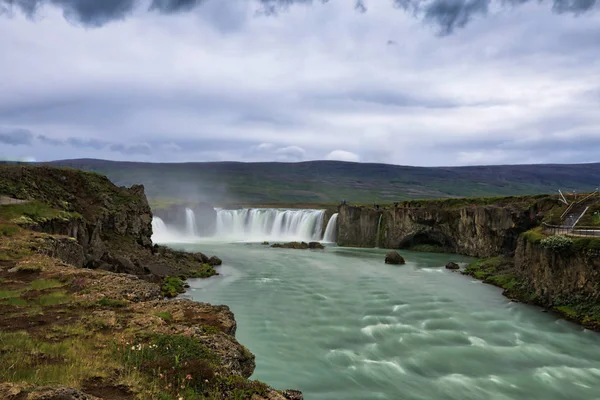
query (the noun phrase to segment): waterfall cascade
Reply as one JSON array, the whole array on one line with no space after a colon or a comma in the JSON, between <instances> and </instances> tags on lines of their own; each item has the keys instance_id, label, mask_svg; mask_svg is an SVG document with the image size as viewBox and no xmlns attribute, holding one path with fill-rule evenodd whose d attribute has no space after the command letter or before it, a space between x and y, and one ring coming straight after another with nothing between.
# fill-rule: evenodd
<instances>
[{"instance_id":1,"label":"waterfall cascade","mask_svg":"<svg viewBox=\"0 0 600 400\"><path fill-rule=\"evenodd\" d=\"M186 208L186 231L187 235L193 237L198 236L196 222L195 214L194 211L189 208Z\"/></svg>"},{"instance_id":2,"label":"waterfall cascade","mask_svg":"<svg viewBox=\"0 0 600 400\"><path fill-rule=\"evenodd\" d=\"M257 241L267 240L302 241L316 241L321 240L321 236L324 216L324 210L310 210L302 209L298 210L276 209L240 209L236 210L217 210L217 220L216 235L220 237L242 240Z\"/></svg>"},{"instance_id":3,"label":"waterfall cascade","mask_svg":"<svg viewBox=\"0 0 600 400\"><path fill-rule=\"evenodd\" d=\"M154 216L152 222L152 232L153 230L152 240L155 242L163 242L161 243L168 242L177 241L177 235L173 232L171 230L164 222L160 217Z\"/></svg>"},{"instance_id":4,"label":"waterfall cascade","mask_svg":"<svg viewBox=\"0 0 600 400\"><path fill-rule=\"evenodd\" d=\"M239 241L321 241L325 210L299 209L258 209L242 209L232 210L216 209L216 231L213 237ZM185 208L185 225L179 226L166 224L160 217L154 216L152 223L153 233L153 241L158 242L186 242L199 240L200 236L194 211L189 208ZM335 241L337 213L331 219L326 230L325 240Z\"/></svg>"},{"instance_id":5,"label":"waterfall cascade","mask_svg":"<svg viewBox=\"0 0 600 400\"><path fill-rule=\"evenodd\" d=\"M335 243L337 239L337 225L338 213L334 213L331 217L327 225L323 239L324 242L333 243Z\"/></svg>"}]
</instances>

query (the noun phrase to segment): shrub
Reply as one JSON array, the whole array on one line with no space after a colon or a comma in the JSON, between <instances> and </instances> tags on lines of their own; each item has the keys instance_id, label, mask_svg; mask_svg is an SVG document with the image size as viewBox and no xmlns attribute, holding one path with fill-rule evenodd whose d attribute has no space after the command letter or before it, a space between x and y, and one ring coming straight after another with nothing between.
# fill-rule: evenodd
<instances>
[{"instance_id":1,"label":"shrub","mask_svg":"<svg viewBox=\"0 0 600 400\"><path fill-rule=\"evenodd\" d=\"M210 265L206 263L204 263L199 269L191 271L189 274L189 277L194 278L208 278L217 274L214 268Z\"/></svg>"},{"instance_id":2,"label":"shrub","mask_svg":"<svg viewBox=\"0 0 600 400\"><path fill-rule=\"evenodd\" d=\"M105 297L99 300L98 300L97 304L102 307L113 308L120 308L125 307L129 304L127 301L108 298Z\"/></svg>"},{"instance_id":3,"label":"shrub","mask_svg":"<svg viewBox=\"0 0 600 400\"><path fill-rule=\"evenodd\" d=\"M173 321L173 317L171 313L167 312L158 312L154 314L154 315L162 319L167 322L171 322Z\"/></svg>"},{"instance_id":4,"label":"shrub","mask_svg":"<svg viewBox=\"0 0 600 400\"><path fill-rule=\"evenodd\" d=\"M164 281L161 287L161 292L163 296L173 298L171 297L176 297L179 293L184 293L184 283L182 279L178 277L167 277Z\"/></svg>"},{"instance_id":5,"label":"shrub","mask_svg":"<svg viewBox=\"0 0 600 400\"><path fill-rule=\"evenodd\" d=\"M565 236L558 235L554 236L551 236L541 240L540 245L544 248L552 250L558 252L567 250L571 248L573 244L573 240Z\"/></svg>"}]
</instances>

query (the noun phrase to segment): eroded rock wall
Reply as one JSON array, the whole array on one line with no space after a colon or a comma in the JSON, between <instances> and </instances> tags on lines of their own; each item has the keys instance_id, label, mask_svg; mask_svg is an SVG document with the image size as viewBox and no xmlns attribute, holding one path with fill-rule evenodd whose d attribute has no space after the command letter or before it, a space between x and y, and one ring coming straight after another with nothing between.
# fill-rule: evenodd
<instances>
[{"instance_id":1,"label":"eroded rock wall","mask_svg":"<svg viewBox=\"0 0 600 400\"><path fill-rule=\"evenodd\" d=\"M398 248L408 247L412 240L425 240L443 247L448 251L478 257L487 257L506 252L515 251L518 235L539 223L540 215L529 207L505 206L473 206L447 209L436 207L396 207L375 209L371 207L343 205L339 207L338 228L338 245L343 246Z\"/></svg>"}]
</instances>

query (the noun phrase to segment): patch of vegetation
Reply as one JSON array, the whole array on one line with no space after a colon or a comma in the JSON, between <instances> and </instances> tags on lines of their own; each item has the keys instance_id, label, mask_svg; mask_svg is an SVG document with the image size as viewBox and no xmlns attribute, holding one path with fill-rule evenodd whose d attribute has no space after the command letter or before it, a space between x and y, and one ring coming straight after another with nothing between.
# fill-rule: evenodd
<instances>
[{"instance_id":1,"label":"patch of vegetation","mask_svg":"<svg viewBox=\"0 0 600 400\"><path fill-rule=\"evenodd\" d=\"M53 208L50 206L39 201L33 201L25 203L17 204L0 205L0 218L9 221L14 221L27 222L28 219L32 222L42 222L54 219L70 220L71 219L82 219L81 215L71 212L67 212Z\"/></svg>"},{"instance_id":2,"label":"patch of vegetation","mask_svg":"<svg viewBox=\"0 0 600 400\"><path fill-rule=\"evenodd\" d=\"M502 256L497 256L490 258L477 260L468 265L462 273L473 276L475 278L502 288L506 290L516 289L520 282L517 280L512 272L512 261Z\"/></svg>"},{"instance_id":3,"label":"patch of vegetation","mask_svg":"<svg viewBox=\"0 0 600 400\"><path fill-rule=\"evenodd\" d=\"M41 296L35 300L36 303L43 307L53 306L61 304L69 303L72 299L70 295L64 290L57 291L47 294Z\"/></svg>"},{"instance_id":4,"label":"patch of vegetation","mask_svg":"<svg viewBox=\"0 0 600 400\"><path fill-rule=\"evenodd\" d=\"M13 306L25 306L29 304L25 299L18 297L10 297L3 300L0 300L0 304L10 305Z\"/></svg>"},{"instance_id":5,"label":"patch of vegetation","mask_svg":"<svg viewBox=\"0 0 600 400\"><path fill-rule=\"evenodd\" d=\"M600 251L600 238L594 237L573 237L572 239L573 243L571 249L575 252L586 252L596 254Z\"/></svg>"},{"instance_id":6,"label":"patch of vegetation","mask_svg":"<svg viewBox=\"0 0 600 400\"><path fill-rule=\"evenodd\" d=\"M55 279L43 279L41 280L36 280L30 283L28 287L28 290L39 290L39 291L43 290L56 288L65 286L66 284L65 283Z\"/></svg>"},{"instance_id":7,"label":"patch of vegetation","mask_svg":"<svg viewBox=\"0 0 600 400\"><path fill-rule=\"evenodd\" d=\"M528 242L536 244L547 238L547 236L543 234L542 229L542 227L537 227L521 234L521 236L525 238Z\"/></svg>"},{"instance_id":8,"label":"patch of vegetation","mask_svg":"<svg viewBox=\"0 0 600 400\"><path fill-rule=\"evenodd\" d=\"M38 385L54 385L58 382L68 386L80 386L84 379L94 376L101 376L106 374L106 366L118 367L115 362L107 361L107 351L95 346L99 341L85 340L78 336L55 342L48 342L37 339L25 332L16 332L12 333L0 331L0 364L6 367L0 369L0 382L20 382Z\"/></svg>"},{"instance_id":9,"label":"patch of vegetation","mask_svg":"<svg viewBox=\"0 0 600 400\"><path fill-rule=\"evenodd\" d=\"M27 248L12 247L7 249L0 249L0 261L16 261L24 258L33 254L31 250Z\"/></svg>"},{"instance_id":10,"label":"patch of vegetation","mask_svg":"<svg viewBox=\"0 0 600 400\"><path fill-rule=\"evenodd\" d=\"M174 320L172 315L168 312L158 312L154 314L154 315L162 319L167 322L171 322Z\"/></svg>"},{"instance_id":11,"label":"patch of vegetation","mask_svg":"<svg viewBox=\"0 0 600 400\"><path fill-rule=\"evenodd\" d=\"M577 227L581 227L585 226L596 227L600 226L600 201L590 206L588 210L581 218L577 223Z\"/></svg>"},{"instance_id":12,"label":"patch of vegetation","mask_svg":"<svg viewBox=\"0 0 600 400\"><path fill-rule=\"evenodd\" d=\"M0 223L0 237L4 236L5 237L11 237L17 234L20 230L18 226Z\"/></svg>"},{"instance_id":13,"label":"patch of vegetation","mask_svg":"<svg viewBox=\"0 0 600 400\"><path fill-rule=\"evenodd\" d=\"M0 290L0 300L8 299L17 297L21 297L20 296L23 291L24 290Z\"/></svg>"},{"instance_id":14,"label":"patch of vegetation","mask_svg":"<svg viewBox=\"0 0 600 400\"><path fill-rule=\"evenodd\" d=\"M221 332L219 329L214 326L210 325L204 325L201 327L204 332L208 334L217 334Z\"/></svg>"},{"instance_id":15,"label":"patch of vegetation","mask_svg":"<svg viewBox=\"0 0 600 400\"><path fill-rule=\"evenodd\" d=\"M125 364L145 373L156 379L163 381L164 387L176 394L188 388L200 393L206 390L209 386L214 381L220 360L219 356L193 338L182 335L152 335L141 339L139 343L119 347L115 349L117 357Z\"/></svg>"},{"instance_id":16,"label":"patch of vegetation","mask_svg":"<svg viewBox=\"0 0 600 400\"><path fill-rule=\"evenodd\" d=\"M600 303L596 302L592 302L582 299L573 298L566 301L555 301L554 310L571 320L578 322L589 328L598 330L600 327Z\"/></svg>"},{"instance_id":17,"label":"patch of vegetation","mask_svg":"<svg viewBox=\"0 0 600 400\"><path fill-rule=\"evenodd\" d=\"M184 282L181 278L177 277L168 277L165 278L161 287L161 292L163 296L171 298L175 297L180 294L185 292Z\"/></svg>"},{"instance_id":18,"label":"patch of vegetation","mask_svg":"<svg viewBox=\"0 0 600 400\"><path fill-rule=\"evenodd\" d=\"M549 249L556 252L563 253L569 251L573 245L573 240L569 237L558 235L553 235L555 236L550 236L543 239L539 242L542 247L546 249Z\"/></svg>"},{"instance_id":19,"label":"patch of vegetation","mask_svg":"<svg viewBox=\"0 0 600 400\"><path fill-rule=\"evenodd\" d=\"M513 274L502 274L500 275L492 275L488 276L485 280L486 283L489 283L494 285L508 290L515 289L519 283Z\"/></svg>"},{"instance_id":20,"label":"patch of vegetation","mask_svg":"<svg viewBox=\"0 0 600 400\"><path fill-rule=\"evenodd\" d=\"M124 300L113 299L105 297L96 302L97 305L101 307L108 308L120 308L127 307L130 303Z\"/></svg>"},{"instance_id":21,"label":"patch of vegetation","mask_svg":"<svg viewBox=\"0 0 600 400\"><path fill-rule=\"evenodd\" d=\"M211 265L204 263L199 269L193 270L192 271L188 273L188 277L193 278L208 278L217 274L215 270Z\"/></svg>"}]
</instances>

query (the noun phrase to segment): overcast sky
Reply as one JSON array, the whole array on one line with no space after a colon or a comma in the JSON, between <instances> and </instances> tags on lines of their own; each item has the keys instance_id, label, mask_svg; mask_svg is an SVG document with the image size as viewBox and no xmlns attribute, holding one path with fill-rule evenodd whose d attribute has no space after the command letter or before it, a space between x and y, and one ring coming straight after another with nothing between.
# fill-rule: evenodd
<instances>
[{"instance_id":1,"label":"overcast sky","mask_svg":"<svg viewBox=\"0 0 600 400\"><path fill-rule=\"evenodd\" d=\"M38 160L77 158L150 161L294 161L326 159L428 166L600 161L600 0L529 1L525 0L364 0L331 0L327 1L277 0L0 0L0 158Z\"/></svg>"}]
</instances>

